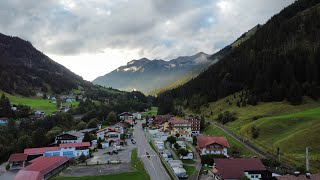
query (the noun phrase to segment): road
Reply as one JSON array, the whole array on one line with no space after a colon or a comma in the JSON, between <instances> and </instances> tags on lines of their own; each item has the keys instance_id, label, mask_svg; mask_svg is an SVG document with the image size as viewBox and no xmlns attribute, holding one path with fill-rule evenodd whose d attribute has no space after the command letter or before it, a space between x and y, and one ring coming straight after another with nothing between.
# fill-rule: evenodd
<instances>
[{"instance_id":1,"label":"road","mask_svg":"<svg viewBox=\"0 0 320 180\"><path fill-rule=\"evenodd\" d=\"M138 150L138 155L144 164L144 166L146 170L150 176L151 180L170 180L170 178L163 166L162 166L160 158L157 156L156 152L152 149L147 140L144 134L144 132L141 125L142 125L142 121L138 121L136 126L134 128L134 138L137 144Z\"/></svg>"},{"instance_id":2,"label":"road","mask_svg":"<svg viewBox=\"0 0 320 180\"><path fill-rule=\"evenodd\" d=\"M194 155L194 160L196 164L192 165L196 167L195 173L191 176L190 175L189 180L197 180L202 166L201 162L201 158L196 148L190 143L186 141L185 144L186 142L186 144L190 149L192 151Z\"/></svg>"}]
</instances>

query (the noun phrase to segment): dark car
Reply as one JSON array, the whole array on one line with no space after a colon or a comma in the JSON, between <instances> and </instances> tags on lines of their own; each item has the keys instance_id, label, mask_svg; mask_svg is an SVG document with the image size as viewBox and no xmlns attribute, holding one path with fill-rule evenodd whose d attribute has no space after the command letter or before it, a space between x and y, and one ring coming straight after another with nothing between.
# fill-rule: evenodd
<instances>
[{"instance_id":1,"label":"dark car","mask_svg":"<svg viewBox=\"0 0 320 180\"><path fill-rule=\"evenodd\" d=\"M132 144L136 144L136 142L134 141L132 141Z\"/></svg>"}]
</instances>

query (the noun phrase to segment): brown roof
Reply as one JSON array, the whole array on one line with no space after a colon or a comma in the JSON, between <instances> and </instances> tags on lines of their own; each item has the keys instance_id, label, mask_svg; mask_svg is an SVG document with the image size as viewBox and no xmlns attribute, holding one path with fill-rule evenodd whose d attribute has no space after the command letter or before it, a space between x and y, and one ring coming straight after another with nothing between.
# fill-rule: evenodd
<instances>
[{"instance_id":1,"label":"brown roof","mask_svg":"<svg viewBox=\"0 0 320 180\"><path fill-rule=\"evenodd\" d=\"M229 148L229 144L226 138L224 137L218 137L202 136L197 136L197 143L200 148L203 148L211 144L216 143L228 148Z\"/></svg>"},{"instance_id":2,"label":"brown roof","mask_svg":"<svg viewBox=\"0 0 320 180\"><path fill-rule=\"evenodd\" d=\"M119 116L132 116L134 115L128 112L124 112L118 115Z\"/></svg>"},{"instance_id":3,"label":"brown roof","mask_svg":"<svg viewBox=\"0 0 320 180\"><path fill-rule=\"evenodd\" d=\"M255 158L236 158L232 159L224 158L216 158L218 159L214 159L215 164L218 171L222 178L223 179L239 179L243 176L245 171L265 171L266 169L260 160L261 159Z\"/></svg>"},{"instance_id":4,"label":"brown roof","mask_svg":"<svg viewBox=\"0 0 320 180\"><path fill-rule=\"evenodd\" d=\"M44 152L51 151L55 151L60 150L60 147L43 147L39 148L30 148L24 149L24 154L32 155L35 154L43 154Z\"/></svg>"},{"instance_id":5,"label":"brown roof","mask_svg":"<svg viewBox=\"0 0 320 180\"><path fill-rule=\"evenodd\" d=\"M168 121L172 124L192 124L190 122L186 120L182 120L174 118L175 119Z\"/></svg>"},{"instance_id":6,"label":"brown roof","mask_svg":"<svg viewBox=\"0 0 320 180\"><path fill-rule=\"evenodd\" d=\"M14 180L41 180L43 177L45 175L57 168L68 161L69 160L67 157L59 156L52 156L46 157L42 156L30 161L32 164L19 171L17 175L15 176Z\"/></svg>"},{"instance_id":7,"label":"brown roof","mask_svg":"<svg viewBox=\"0 0 320 180\"><path fill-rule=\"evenodd\" d=\"M320 180L320 174L312 174L311 173L310 178L309 177L308 179L306 175L297 175L299 176L292 175L288 175L278 176L277 179L280 180L311 180L309 179L316 180Z\"/></svg>"},{"instance_id":8,"label":"brown roof","mask_svg":"<svg viewBox=\"0 0 320 180\"><path fill-rule=\"evenodd\" d=\"M11 155L8 160L8 162L13 162L26 161L28 156L27 154L19 153L14 153L16 154L11 154Z\"/></svg>"}]
</instances>

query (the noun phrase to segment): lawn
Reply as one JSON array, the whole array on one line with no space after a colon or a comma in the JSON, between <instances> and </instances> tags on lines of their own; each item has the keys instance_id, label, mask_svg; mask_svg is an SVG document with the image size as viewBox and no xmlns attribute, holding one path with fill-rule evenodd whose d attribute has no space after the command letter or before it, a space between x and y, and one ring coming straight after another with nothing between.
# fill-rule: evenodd
<instances>
[{"instance_id":1,"label":"lawn","mask_svg":"<svg viewBox=\"0 0 320 180\"><path fill-rule=\"evenodd\" d=\"M141 113L143 117L144 116L148 116L146 115L151 116L157 115L157 112L158 108L156 107L151 107L151 110L147 110L147 111Z\"/></svg>"},{"instance_id":2,"label":"lawn","mask_svg":"<svg viewBox=\"0 0 320 180\"><path fill-rule=\"evenodd\" d=\"M196 171L196 167L194 166L183 166L183 167L187 172L188 177L192 176L195 172Z\"/></svg>"},{"instance_id":3,"label":"lawn","mask_svg":"<svg viewBox=\"0 0 320 180\"><path fill-rule=\"evenodd\" d=\"M279 147L283 158L292 164L299 166L305 163L305 148L309 147L310 151L311 167L312 170L318 170L315 172L319 172L320 166L319 154L315 153L320 151L320 140L319 136L320 128L320 108L315 108L308 110L291 114L279 116L262 118L256 121L249 123L241 127L240 134L244 136L249 139L261 148L270 152L276 153L277 148ZM252 126L255 126L259 128L259 135L257 139L253 139L250 131Z\"/></svg>"},{"instance_id":4,"label":"lawn","mask_svg":"<svg viewBox=\"0 0 320 180\"><path fill-rule=\"evenodd\" d=\"M195 161L191 159L186 159L188 160L183 160L181 161L185 164L195 164Z\"/></svg>"},{"instance_id":5,"label":"lawn","mask_svg":"<svg viewBox=\"0 0 320 180\"><path fill-rule=\"evenodd\" d=\"M123 173L117 174L113 174L97 176L93 176L75 177L59 177L53 178L56 180L102 180L106 179L111 180L124 180L128 179L133 180L150 180L150 177L145 170L143 165L139 158L138 159L137 151L135 148L132 152L131 159L131 163L132 167L137 171L133 172Z\"/></svg>"},{"instance_id":6,"label":"lawn","mask_svg":"<svg viewBox=\"0 0 320 180\"><path fill-rule=\"evenodd\" d=\"M215 127L212 125L208 126L203 132L205 135L216 136L222 136L226 137L229 143L230 147L228 150L228 154L230 154L235 150L241 153L239 154L244 157L248 157L256 156L256 154L247 148L239 142L220 129Z\"/></svg>"},{"instance_id":7,"label":"lawn","mask_svg":"<svg viewBox=\"0 0 320 180\"><path fill-rule=\"evenodd\" d=\"M17 105L21 104L22 105L26 105L30 106L35 110L41 110L45 112L46 114L50 114L55 111L57 110L56 104L54 104L50 103L50 101L46 99L42 99L41 97L29 97L15 96L5 93L5 96L8 97L11 103L11 104L15 104ZM1 96L3 92L0 92Z\"/></svg>"}]
</instances>

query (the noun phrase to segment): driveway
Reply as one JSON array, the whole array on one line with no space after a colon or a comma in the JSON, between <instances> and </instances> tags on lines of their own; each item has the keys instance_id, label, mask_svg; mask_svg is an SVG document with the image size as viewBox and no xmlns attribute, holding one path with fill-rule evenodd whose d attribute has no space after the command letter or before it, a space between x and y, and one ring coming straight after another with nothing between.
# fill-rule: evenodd
<instances>
[{"instance_id":1,"label":"driveway","mask_svg":"<svg viewBox=\"0 0 320 180\"><path fill-rule=\"evenodd\" d=\"M195 173L191 176L188 178L191 180L197 180L198 178L198 176L202 166L201 162L201 158L196 148L190 143L186 141L185 142L185 143L190 149L193 153L194 155L194 161L197 163L194 165L192 165L196 167Z\"/></svg>"}]
</instances>

